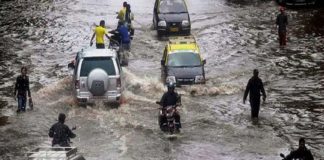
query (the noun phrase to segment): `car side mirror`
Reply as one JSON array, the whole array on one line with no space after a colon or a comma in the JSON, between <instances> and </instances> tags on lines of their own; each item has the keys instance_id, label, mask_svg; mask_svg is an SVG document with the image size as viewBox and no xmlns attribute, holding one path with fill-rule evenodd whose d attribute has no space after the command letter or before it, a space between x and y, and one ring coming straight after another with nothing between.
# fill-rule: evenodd
<instances>
[{"instance_id":1,"label":"car side mirror","mask_svg":"<svg viewBox=\"0 0 324 160\"><path fill-rule=\"evenodd\" d=\"M161 65L165 66L163 65L165 65L165 60L161 60Z\"/></svg>"},{"instance_id":2,"label":"car side mirror","mask_svg":"<svg viewBox=\"0 0 324 160\"><path fill-rule=\"evenodd\" d=\"M206 60L205 58L202 62L205 66L206 63Z\"/></svg>"}]
</instances>

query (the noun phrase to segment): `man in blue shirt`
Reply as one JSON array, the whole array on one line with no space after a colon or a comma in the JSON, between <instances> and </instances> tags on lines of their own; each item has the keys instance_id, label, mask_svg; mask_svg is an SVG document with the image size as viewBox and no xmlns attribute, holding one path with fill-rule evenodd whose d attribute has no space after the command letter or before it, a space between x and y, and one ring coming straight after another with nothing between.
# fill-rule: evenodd
<instances>
[{"instance_id":1,"label":"man in blue shirt","mask_svg":"<svg viewBox=\"0 0 324 160\"><path fill-rule=\"evenodd\" d=\"M130 48L130 37L127 26L123 23L121 23L120 25L119 23L117 30L119 34L120 39L122 47L127 50L131 49Z\"/></svg>"},{"instance_id":2,"label":"man in blue shirt","mask_svg":"<svg viewBox=\"0 0 324 160\"><path fill-rule=\"evenodd\" d=\"M119 42L118 43L120 46L121 47L128 50L130 49L130 41L131 41L127 26L122 22L118 22L118 26L117 29L110 31L109 33L113 34L112 38L114 42L113 43Z\"/></svg>"}]
</instances>

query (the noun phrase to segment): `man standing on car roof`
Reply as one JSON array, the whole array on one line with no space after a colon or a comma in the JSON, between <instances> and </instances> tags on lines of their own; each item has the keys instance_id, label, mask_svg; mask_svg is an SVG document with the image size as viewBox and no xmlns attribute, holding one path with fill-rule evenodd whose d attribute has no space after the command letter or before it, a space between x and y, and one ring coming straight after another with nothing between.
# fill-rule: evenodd
<instances>
[{"instance_id":1,"label":"man standing on car roof","mask_svg":"<svg viewBox=\"0 0 324 160\"><path fill-rule=\"evenodd\" d=\"M284 7L280 7L279 10L280 10L280 14L277 16L276 23L278 29L279 39L280 46L285 46L286 44L286 35L287 31L286 27L288 24L288 20L287 16L285 12L285 8Z\"/></svg>"},{"instance_id":2,"label":"man standing on car roof","mask_svg":"<svg viewBox=\"0 0 324 160\"><path fill-rule=\"evenodd\" d=\"M90 46L92 46L94 37L96 37L96 48L99 49L104 49L105 47L104 40L104 36L105 36L109 39L111 38L107 35L107 31L105 27L105 22L106 21L102 20L100 21L100 25L95 28L94 31L93 35L90 42Z\"/></svg>"},{"instance_id":3,"label":"man standing on car roof","mask_svg":"<svg viewBox=\"0 0 324 160\"><path fill-rule=\"evenodd\" d=\"M25 112L26 108L27 95L28 93L28 98L31 103L31 94L29 86L29 78L27 75L27 69L26 67L22 67L21 70L21 75L18 76L16 80L14 91L14 99L18 98L18 108L17 112L21 112L21 111Z\"/></svg>"},{"instance_id":4,"label":"man standing on car roof","mask_svg":"<svg viewBox=\"0 0 324 160\"><path fill-rule=\"evenodd\" d=\"M261 92L263 97L263 101L267 100L266 99L266 94L264 89L262 80L258 77L259 72L257 71L259 70L255 69L253 71L253 77L249 80L247 85L246 88L243 99L243 101L244 105L248 94L250 94L249 98L250 98L251 114L252 119L258 118L260 107L260 96L261 96L260 92Z\"/></svg>"}]
</instances>

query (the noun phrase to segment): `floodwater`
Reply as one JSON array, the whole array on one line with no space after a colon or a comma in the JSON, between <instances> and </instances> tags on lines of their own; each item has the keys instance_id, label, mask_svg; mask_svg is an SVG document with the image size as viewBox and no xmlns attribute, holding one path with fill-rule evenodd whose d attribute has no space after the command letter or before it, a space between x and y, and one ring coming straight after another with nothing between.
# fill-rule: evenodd
<instances>
[{"instance_id":1,"label":"floodwater","mask_svg":"<svg viewBox=\"0 0 324 160\"><path fill-rule=\"evenodd\" d=\"M206 72L207 83L203 85L182 87L177 89L183 98L183 105L180 110L183 126L182 132L176 139L170 140L159 129L157 122L158 107L154 102L160 98L166 89L160 81L160 60L166 40L159 40L152 28L152 15L154 0L129 0L135 17L134 25L136 29L129 66L123 69L126 76L126 89L124 93L124 102L120 108L115 109L99 104L85 108L76 106L73 99L70 73L67 68L67 63L74 58L76 52L89 46L93 25L104 19L109 28L115 28L117 23L115 12L121 8L121 1L115 0L106 1L98 0L45 0L11 1L0 1L0 136L0 159L25 159L24 154L29 150L49 141L47 134L50 126L56 122L57 115L62 112L67 114L67 124L79 126L75 132L78 137L73 140L74 144L87 159L113 160L118 159L164 159L195 160L199 159L212 160L216 159L229 160L263 159L267 160L280 159L279 153L288 153L292 149L296 149L299 137L306 137L307 146L317 159L324 159L324 78L324 10L320 8L294 8L286 10L289 17L288 44L285 48L279 48L274 22L278 7L272 0L206 0L202 1L186 0L190 12L192 27L192 33L197 39L203 55L207 59ZM246 83L251 76L253 68L258 68L267 93L267 101L261 105L260 119L257 125L251 122L249 104L242 105L242 98ZM19 74L19 68L24 65L29 68L34 110L16 115L16 102L12 97L14 80Z\"/></svg>"}]
</instances>

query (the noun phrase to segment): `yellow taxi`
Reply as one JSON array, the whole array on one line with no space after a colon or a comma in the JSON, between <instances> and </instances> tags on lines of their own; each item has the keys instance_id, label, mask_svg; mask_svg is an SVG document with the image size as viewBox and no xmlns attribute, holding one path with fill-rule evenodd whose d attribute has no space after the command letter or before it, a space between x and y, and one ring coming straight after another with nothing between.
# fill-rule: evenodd
<instances>
[{"instance_id":1,"label":"yellow taxi","mask_svg":"<svg viewBox=\"0 0 324 160\"><path fill-rule=\"evenodd\" d=\"M187 85L194 84L205 83L205 74L204 67L206 63L206 60L202 59L198 45L194 37L192 36L184 36L182 37L170 37L168 43L166 44L161 62L161 74L162 80L166 83L172 82L178 85Z\"/></svg>"}]
</instances>

